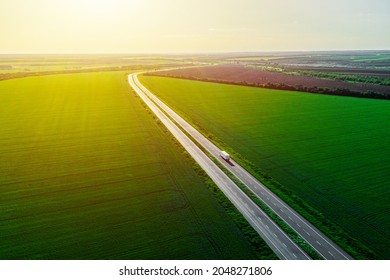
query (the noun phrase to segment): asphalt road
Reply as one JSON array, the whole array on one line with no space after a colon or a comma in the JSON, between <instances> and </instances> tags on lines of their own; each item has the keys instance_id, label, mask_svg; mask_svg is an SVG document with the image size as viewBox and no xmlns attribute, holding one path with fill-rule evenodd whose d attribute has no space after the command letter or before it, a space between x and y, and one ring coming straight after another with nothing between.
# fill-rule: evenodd
<instances>
[{"instance_id":1,"label":"asphalt road","mask_svg":"<svg viewBox=\"0 0 390 280\"><path fill-rule=\"evenodd\" d=\"M323 258L333 260L346 260L354 259L304 218L278 197L242 167L231 159L231 165L220 157L220 149L216 146L202 134L177 114L141 84L135 73L134 79L137 86L178 124L190 135L221 163L256 195L260 199L269 207L319 253Z\"/></svg>"},{"instance_id":2,"label":"asphalt road","mask_svg":"<svg viewBox=\"0 0 390 280\"><path fill-rule=\"evenodd\" d=\"M142 87L140 87L137 78L137 74L131 74L128 78L129 83L134 90L150 109L160 120L195 160L199 164L233 204L242 214L246 219L276 254L280 259L299 260L307 260L311 258L287 236L260 208L232 181L205 153L164 113L147 97Z\"/></svg>"}]
</instances>

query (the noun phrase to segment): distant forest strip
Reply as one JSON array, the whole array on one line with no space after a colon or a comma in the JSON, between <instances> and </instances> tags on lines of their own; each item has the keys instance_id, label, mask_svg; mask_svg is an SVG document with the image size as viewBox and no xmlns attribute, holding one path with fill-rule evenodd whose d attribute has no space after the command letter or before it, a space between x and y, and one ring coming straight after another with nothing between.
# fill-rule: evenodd
<instances>
[{"instance_id":1,"label":"distant forest strip","mask_svg":"<svg viewBox=\"0 0 390 280\"><path fill-rule=\"evenodd\" d=\"M299 70L292 73L296 72L299 75L316 77L324 79L328 79L342 81L357 83L372 84L377 85L390 86L390 76L378 76L378 73L376 76L372 75L360 74L354 74L340 73L320 71L309 71Z\"/></svg>"},{"instance_id":2,"label":"distant forest strip","mask_svg":"<svg viewBox=\"0 0 390 280\"><path fill-rule=\"evenodd\" d=\"M390 87L381 85L377 85L350 83L341 81L324 80L316 77L311 77L287 74L254 69L249 67L230 65L221 65L212 67L190 68L144 74L148 75L186 79L198 81L212 82L235 85L239 85L280 90L288 90L320 94L366 98L383 99L390 100Z\"/></svg>"}]
</instances>

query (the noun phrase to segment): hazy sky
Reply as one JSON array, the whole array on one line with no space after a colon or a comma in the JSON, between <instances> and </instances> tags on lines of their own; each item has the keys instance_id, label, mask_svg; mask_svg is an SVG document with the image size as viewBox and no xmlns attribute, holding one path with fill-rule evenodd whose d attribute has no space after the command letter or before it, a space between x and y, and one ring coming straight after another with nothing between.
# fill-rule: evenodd
<instances>
[{"instance_id":1,"label":"hazy sky","mask_svg":"<svg viewBox=\"0 0 390 280\"><path fill-rule=\"evenodd\" d=\"M72 52L81 53L98 52L102 53L113 52L129 53L134 52L205 52L230 51L310 50L381 49L390 49L390 0L0 0L0 53L53 53Z\"/></svg>"}]
</instances>

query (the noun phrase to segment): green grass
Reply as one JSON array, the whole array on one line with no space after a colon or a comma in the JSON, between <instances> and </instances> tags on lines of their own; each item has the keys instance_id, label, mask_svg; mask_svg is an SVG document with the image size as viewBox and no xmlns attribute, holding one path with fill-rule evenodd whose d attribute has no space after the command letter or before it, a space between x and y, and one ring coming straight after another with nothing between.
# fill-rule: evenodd
<instances>
[{"instance_id":1,"label":"green grass","mask_svg":"<svg viewBox=\"0 0 390 280\"><path fill-rule=\"evenodd\" d=\"M194 170L193 163L169 137L162 127L149 115L138 98L131 92L124 71L101 73L69 74L8 80L0 82L0 228L1 237L0 259L252 259L260 256L249 243L214 195L207 187L205 180Z\"/></svg>"},{"instance_id":2,"label":"green grass","mask_svg":"<svg viewBox=\"0 0 390 280\"><path fill-rule=\"evenodd\" d=\"M390 141L390 131L388 127L390 120L390 102L383 100L376 100L320 95L200 82L167 78L143 76L140 80L155 93L186 117L217 139L221 139L226 145L282 184L291 197L298 197L348 233L353 238L373 249L382 258L390 258L389 213L390 149L388 145ZM337 240L340 232L332 232L332 238ZM274 191L279 191L277 186Z\"/></svg>"}]
</instances>

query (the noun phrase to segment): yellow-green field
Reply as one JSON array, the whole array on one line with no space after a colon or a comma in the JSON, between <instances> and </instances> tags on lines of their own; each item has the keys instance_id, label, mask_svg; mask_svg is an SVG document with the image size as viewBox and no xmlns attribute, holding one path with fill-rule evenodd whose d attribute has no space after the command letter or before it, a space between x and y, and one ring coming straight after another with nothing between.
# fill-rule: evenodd
<instances>
[{"instance_id":1,"label":"yellow-green field","mask_svg":"<svg viewBox=\"0 0 390 280\"><path fill-rule=\"evenodd\" d=\"M37 55L4 55L0 54L0 79L1 81L2 75L20 73L55 72L78 71L84 71L92 69L101 69L114 68L122 68L123 70L134 69L139 69L140 66L157 68L164 65L173 65L185 63L189 58L183 57L170 57L148 56L122 55Z\"/></svg>"},{"instance_id":2,"label":"yellow-green field","mask_svg":"<svg viewBox=\"0 0 390 280\"><path fill-rule=\"evenodd\" d=\"M161 97L165 102L219 141L225 143L231 152L236 152L282 184L287 190L287 199L297 196L339 226L353 237L375 251L382 258L390 259L390 237L389 233L390 221L389 209L390 155L390 101L330 96L255 88L159 77L142 76L141 81L154 93ZM338 239L339 231L330 230L331 238Z\"/></svg>"},{"instance_id":3,"label":"yellow-green field","mask_svg":"<svg viewBox=\"0 0 390 280\"><path fill-rule=\"evenodd\" d=\"M69 74L8 80L0 82L0 259L251 259L260 257L244 238L241 232L193 168L193 163L171 139L170 135L149 115L137 97L131 92L124 72Z\"/></svg>"}]
</instances>

